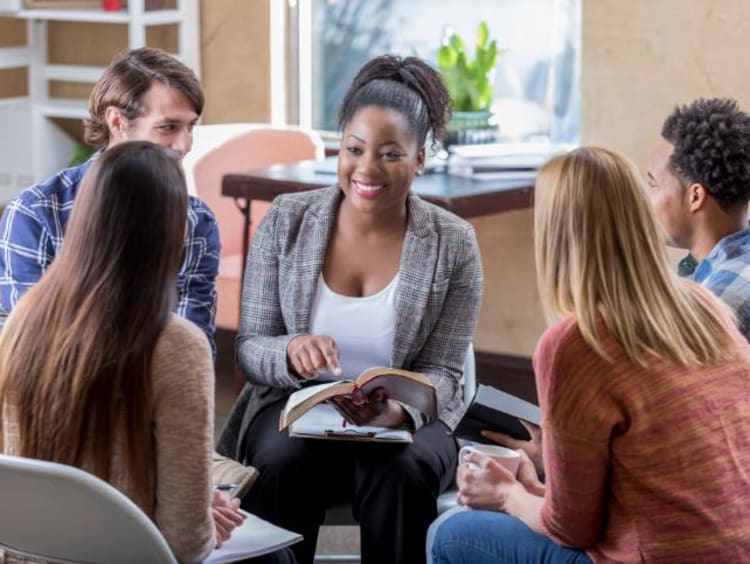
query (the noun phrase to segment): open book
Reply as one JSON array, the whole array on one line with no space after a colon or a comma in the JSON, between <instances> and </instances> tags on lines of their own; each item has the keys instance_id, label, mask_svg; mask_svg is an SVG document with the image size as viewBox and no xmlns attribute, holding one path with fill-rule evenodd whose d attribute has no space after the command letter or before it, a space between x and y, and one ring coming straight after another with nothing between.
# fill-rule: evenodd
<instances>
[{"instance_id":1,"label":"open book","mask_svg":"<svg viewBox=\"0 0 750 564\"><path fill-rule=\"evenodd\" d=\"M289 531L243 511L247 519L240 526L233 530L230 539L219 548L214 549L210 555L204 560L202 564L214 564L240 561L270 553L299 542L303 538L300 534Z\"/></svg>"},{"instance_id":2,"label":"open book","mask_svg":"<svg viewBox=\"0 0 750 564\"><path fill-rule=\"evenodd\" d=\"M379 442L406 443L412 442L412 436L409 430L365 425L359 426L346 423L341 414L329 403L321 403L314 406L289 425L289 435L293 437L338 440L374 441Z\"/></svg>"},{"instance_id":3,"label":"open book","mask_svg":"<svg viewBox=\"0 0 750 564\"><path fill-rule=\"evenodd\" d=\"M363 371L354 381L339 381L307 386L291 394L284 409L281 413L279 430L285 429L315 406L335 397L351 396L358 391L366 395L379 387L383 388L386 397L410 405L433 419L437 414L437 403L434 387L424 375L414 372L395 368L377 367Z\"/></svg>"},{"instance_id":4,"label":"open book","mask_svg":"<svg viewBox=\"0 0 750 564\"><path fill-rule=\"evenodd\" d=\"M481 435L481 430L499 431L519 440L530 440L531 438L527 430L520 422L520 419L535 425L540 425L541 415L539 407L531 403L510 394L486 385L480 385L475 395L454 432L454 436L459 438L477 442L487 443L492 442Z\"/></svg>"}]
</instances>

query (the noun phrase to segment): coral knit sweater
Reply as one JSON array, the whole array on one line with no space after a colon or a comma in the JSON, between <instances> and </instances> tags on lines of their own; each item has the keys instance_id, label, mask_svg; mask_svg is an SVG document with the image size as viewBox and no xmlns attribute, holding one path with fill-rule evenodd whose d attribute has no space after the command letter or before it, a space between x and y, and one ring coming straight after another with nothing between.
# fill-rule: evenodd
<instances>
[{"instance_id":1,"label":"coral knit sweater","mask_svg":"<svg viewBox=\"0 0 750 564\"><path fill-rule=\"evenodd\" d=\"M750 346L737 330L733 344L731 361L712 367L686 367L652 358L645 369L631 363L602 323L599 334L602 346L613 362L606 362L585 343L575 320L568 317L549 328L540 341L533 358L543 419L543 449L547 479L542 521L552 539L564 545L584 549L595 562L750 562Z\"/></svg>"}]
</instances>

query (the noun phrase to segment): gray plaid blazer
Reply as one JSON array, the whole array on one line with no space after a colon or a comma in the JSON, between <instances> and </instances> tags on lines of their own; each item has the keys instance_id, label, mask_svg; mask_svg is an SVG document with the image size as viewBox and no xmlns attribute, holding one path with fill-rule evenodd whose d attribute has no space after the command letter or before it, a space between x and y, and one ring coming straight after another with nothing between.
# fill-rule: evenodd
<instances>
[{"instance_id":1,"label":"gray plaid blazer","mask_svg":"<svg viewBox=\"0 0 750 564\"><path fill-rule=\"evenodd\" d=\"M312 306L329 239L342 195L338 186L276 197L253 238L243 288L240 326L236 343L236 360L247 381L230 415L217 447L220 453L240 460L246 431L257 412L300 387L300 382L289 370L286 352L288 342L295 336L308 332ZM466 221L410 193L407 201L408 223L401 257L396 298L397 321L392 348L391 366L424 373L436 387L439 417L452 431L464 411L460 381L465 356L477 323L483 287L482 266L473 227ZM410 414L417 429L426 422L426 416L411 408Z\"/></svg>"}]
</instances>

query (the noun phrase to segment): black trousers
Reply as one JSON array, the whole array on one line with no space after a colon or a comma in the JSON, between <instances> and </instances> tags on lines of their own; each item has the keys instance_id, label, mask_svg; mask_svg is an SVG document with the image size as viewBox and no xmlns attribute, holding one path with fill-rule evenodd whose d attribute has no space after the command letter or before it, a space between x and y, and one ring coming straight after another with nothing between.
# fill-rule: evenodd
<instances>
[{"instance_id":1,"label":"black trousers","mask_svg":"<svg viewBox=\"0 0 750 564\"><path fill-rule=\"evenodd\" d=\"M282 400L266 408L258 414L249 429L245 445L245 461L260 469L260 476L242 502L243 508L281 526L302 534L305 540L292 547L300 564L312 563L319 529L328 507L338 503L352 503L354 518L360 523L362 559L363 564L417 564L425 562L425 541L427 528L437 516L436 498L454 482L457 457L457 443L441 421L434 421L415 432L413 444L382 444L345 441L290 438L287 431L278 432L279 414L287 400Z\"/></svg>"}]
</instances>

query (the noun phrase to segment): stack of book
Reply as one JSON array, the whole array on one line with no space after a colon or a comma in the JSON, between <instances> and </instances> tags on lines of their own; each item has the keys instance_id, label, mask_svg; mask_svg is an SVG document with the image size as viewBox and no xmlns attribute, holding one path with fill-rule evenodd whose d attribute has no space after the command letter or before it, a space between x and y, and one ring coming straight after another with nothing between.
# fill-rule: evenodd
<instances>
[{"instance_id":1,"label":"stack of book","mask_svg":"<svg viewBox=\"0 0 750 564\"><path fill-rule=\"evenodd\" d=\"M467 145L454 145L449 148L448 170L449 174L471 178L480 181L525 181L534 182L539 168L552 157L570 149L567 145L544 143L501 143L499 144Z\"/></svg>"}]
</instances>

